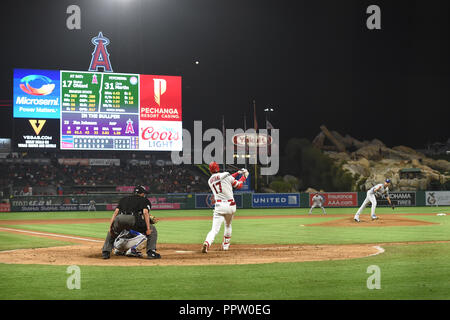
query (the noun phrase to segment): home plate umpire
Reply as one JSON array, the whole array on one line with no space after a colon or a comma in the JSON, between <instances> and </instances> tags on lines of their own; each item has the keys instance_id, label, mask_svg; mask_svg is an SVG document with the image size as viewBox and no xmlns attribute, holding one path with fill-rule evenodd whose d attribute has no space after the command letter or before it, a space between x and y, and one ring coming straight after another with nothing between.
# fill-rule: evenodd
<instances>
[{"instance_id":1,"label":"home plate umpire","mask_svg":"<svg viewBox=\"0 0 450 320\"><path fill-rule=\"evenodd\" d=\"M144 196L148 193L143 186L136 186L132 195L126 196L121 199L111 219L111 223L102 250L102 257L105 259L109 259L114 245L114 241L123 230L134 230L146 235L147 239L147 259L158 259L162 257L156 252L157 235L157 231L154 225L157 221L153 216L150 216L151 204L149 200Z\"/></svg>"}]
</instances>

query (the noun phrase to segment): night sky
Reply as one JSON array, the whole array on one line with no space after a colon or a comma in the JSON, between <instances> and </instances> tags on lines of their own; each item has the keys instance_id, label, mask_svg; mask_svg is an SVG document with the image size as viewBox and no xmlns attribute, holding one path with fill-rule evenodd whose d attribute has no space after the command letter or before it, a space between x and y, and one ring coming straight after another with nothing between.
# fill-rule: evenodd
<instances>
[{"instance_id":1,"label":"night sky","mask_svg":"<svg viewBox=\"0 0 450 320\"><path fill-rule=\"evenodd\" d=\"M25 1L2 1L1 20L0 100L12 100L12 84L13 68L88 70L93 47L90 40L101 31L112 43L107 47L114 72L183 76L183 126L191 131L194 120L203 120L203 128L221 128L222 115L228 128L242 128L245 113L248 127L253 123L253 99L256 103L259 127L264 127L264 108L271 107L275 110L270 116L271 123L280 130L282 147L290 137L304 137L312 140L320 131L320 125L324 124L330 129L363 140L380 139L389 146L402 145L423 149L427 142L445 141L449 138L450 108L450 7L448 1L353 1L213 0L151 0ZM81 7L81 30L67 30L66 25L66 7L75 3ZM368 30L366 26L366 7L376 3L381 9L381 30ZM12 137L12 109L1 105L0 137Z\"/></svg>"}]
</instances>

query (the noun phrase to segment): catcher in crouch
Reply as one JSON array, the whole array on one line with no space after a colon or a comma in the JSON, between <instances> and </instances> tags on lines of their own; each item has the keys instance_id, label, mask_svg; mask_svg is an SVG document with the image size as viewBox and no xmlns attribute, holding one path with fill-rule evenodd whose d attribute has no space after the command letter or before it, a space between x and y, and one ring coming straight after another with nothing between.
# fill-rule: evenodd
<instances>
[{"instance_id":1,"label":"catcher in crouch","mask_svg":"<svg viewBox=\"0 0 450 320\"><path fill-rule=\"evenodd\" d=\"M248 169L242 169L233 174L226 172L220 173L219 165L215 162L210 162L209 167L210 173L212 174L208 182L209 186L213 193L215 202L215 206L213 214L213 218L212 227L210 231L207 235L202 248L202 253L207 253L209 249L220 229L221 225L225 222L224 231L224 235L222 245L222 250L227 250L229 249L232 230L231 226L233 217L236 210L236 204L233 195L233 188L240 189L249 174ZM237 175L242 175L240 179L236 180Z\"/></svg>"}]
</instances>

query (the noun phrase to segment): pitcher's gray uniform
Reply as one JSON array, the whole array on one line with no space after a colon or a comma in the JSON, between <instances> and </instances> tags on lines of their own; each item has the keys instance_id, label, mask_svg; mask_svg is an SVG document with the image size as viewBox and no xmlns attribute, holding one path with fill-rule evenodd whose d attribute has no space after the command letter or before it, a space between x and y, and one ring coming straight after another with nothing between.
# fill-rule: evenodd
<instances>
[{"instance_id":1,"label":"pitcher's gray uniform","mask_svg":"<svg viewBox=\"0 0 450 320\"><path fill-rule=\"evenodd\" d=\"M322 210L325 215L326 213L326 212L323 206L323 204L325 200L323 196L322 196L318 193L316 193L312 198L312 205L310 209L309 214L311 214L313 208L320 207Z\"/></svg>"},{"instance_id":2,"label":"pitcher's gray uniform","mask_svg":"<svg viewBox=\"0 0 450 320\"><path fill-rule=\"evenodd\" d=\"M377 203L376 197L379 197L384 194L390 205L394 208L389 197L389 184L392 182L388 179L387 178L384 184L378 184L368 190L367 193L366 197L363 203L359 209L358 210L354 217L355 222L360 222L359 217L362 211L367 205L370 201L371 205L371 216L372 220L378 219L376 215L375 216L375 211Z\"/></svg>"}]
</instances>

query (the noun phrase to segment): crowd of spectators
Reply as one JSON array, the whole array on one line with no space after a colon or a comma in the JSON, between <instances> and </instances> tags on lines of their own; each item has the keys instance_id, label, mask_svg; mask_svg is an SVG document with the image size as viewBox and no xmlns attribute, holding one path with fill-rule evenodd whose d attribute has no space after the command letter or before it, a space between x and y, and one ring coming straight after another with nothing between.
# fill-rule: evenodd
<instances>
[{"instance_id":1,"label":"crowd of spectators","mask_svg":"<svg viewBox=\"0 0 450 320\"><path fill-rule=\"evenodd\" d=\"M53 158L47 163L25 163L21 162L5 163L0 164L0 189L5 193L20 195L25 195L29 194L38 195L54 194L59 195L73 193L84 193L88 189L93 191L95 186L99 188L109 186L111 191L116 186L127 186L144 185L149 187L151 193L180 193L203 192L208 190L207 179L199 169L192 165L173 165L169 164L159 165L155 164L137 165L122 161L119 166L114 165L102 166L70 165L58 163L57 158Z\"/></svg>"}]
</instances>

